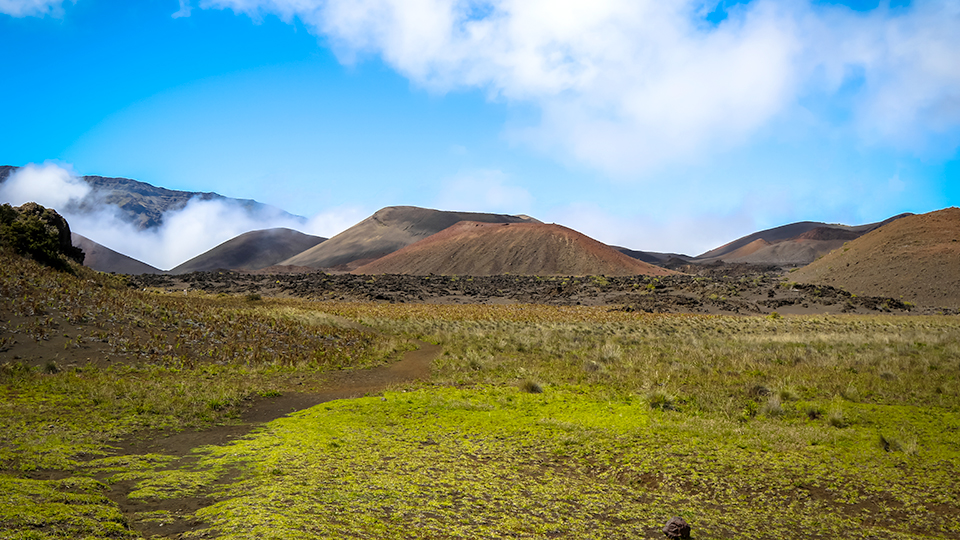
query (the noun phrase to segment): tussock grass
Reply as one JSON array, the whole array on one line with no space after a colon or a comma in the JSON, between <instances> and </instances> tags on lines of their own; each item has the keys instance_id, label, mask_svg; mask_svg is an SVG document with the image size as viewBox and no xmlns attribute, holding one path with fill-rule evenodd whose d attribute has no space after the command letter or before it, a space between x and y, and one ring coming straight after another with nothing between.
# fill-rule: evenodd
<instances>
[{"instance_id":1,"label":"tussock grass","mask_svg":"<svg viewBox=\"0 0 960 540\"><path fill-rule=\"evenodd\" d=\"M411 345L403 338L375 335L333 315L313 315L305 302L241 296L189 294L163 294L129 289L123 278L76 267L72 274L60 272L3 251L4 264L0 266L0 328L9 351L0 359L0 470L73 467L79 455L102 450L109 441L130 432L145 429L182 429L232 421L252 398L293 390L315 390L324 371L372 366L394 359ZM17 358L14 343L28 340L40 343L62 338L67 346L53 359Z\"/></svg>"},{"instance_id":2,"label":"tussock grass","mask_svg":"<svg viewBox=\"0 0 960 540\"><path fill-rule=\"evenodd\" d=\"M951 538L960 534L960 447L953 436L960 428L960 319L954 317L720 317L626 313L591 307L505 306L449 306L307 302L129 291L117 278L85 274L93 283L80 284L40 271L9 272L0 268L0 311L24 324L8 337L46 340L64 333L96 338L104 353L127 363L72 365L59 362L56 373L18 361L0 364L0 454L13 497L31 498L43 512L54 512L56 486L16 476L13 471L45 467L135 483L134 496L146 500L213 495L212 505L195 515L212 528L188 536L304 538L610 538L651 537L671 515L687 515L697 537L833 538L852 530L878 538ZM285 391L325 370L371 365L396 357L411 337L442 345L445 353L433 364L432 379L374 397L328 403L271 423L251 437L223 446L198 449L191 465L164 456L117 456L83 462L116 436L146 427L186 427L229 421L250 397ZM91 505L58 507L64 519L76 519L75 536L110 536L118 516L93 483ZM61 514L18 522L12 511L0 515L0 528L46 530ZM355 322L375 327L379 336L359 331ZM241 472L237 480L220 482L233 469ZM164 520L169 516L145 512L143 519ZM82 522L88 510L103 518Z\"/></svg>"}]
</instances>

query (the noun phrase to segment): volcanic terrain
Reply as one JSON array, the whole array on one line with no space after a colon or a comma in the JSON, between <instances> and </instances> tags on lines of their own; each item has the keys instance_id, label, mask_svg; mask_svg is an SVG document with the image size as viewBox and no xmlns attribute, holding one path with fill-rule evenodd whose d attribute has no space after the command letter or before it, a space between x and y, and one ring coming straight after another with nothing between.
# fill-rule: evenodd
<instances>
[{"instance_id":1,"label":"volcanic terrain","mask_svg":"<svg viewBox=\"0 0 960 540\"><path fill-rule=\"evenodd\" d=\"M154 274L163 273L161 270L133 258L110 249L79 234L71 233L73 245L82 249L85 254L83 265L99 272L127 274Z\"/></svg>"},{"instance_id":2,"label":"volcanic terrain","mask_svg":"<svg viewBox=\"0 0 960 540\"><path fill-rule=\"evenodd\" d=\"M573 230L556 224L528 223L483 223L472 221L462 221L440 232L354 270L358 274L398 274L421 275L437 274L482 276L503 274L580 276L585 275L669 275L675 272L629 257L610 247Z\"/></svg>"},{"instance_id":3,"label":"volcanic terrain","mask_svg":"<svg viewBox=\"0 0 960 540\"><path fill-rule=\"evenodd\" d=\"M257 270L271 266L320 244L327 239L310 235L286 228L274 228L247 232L231 239L206 252L193 258L170 270L171 274L180 274L198 271L206 271L220 269Z\"/></svg>"},{"instance_id":4,"label":"volcanic terrain","mask_svg":"<svg viewBox=\"0 0 960 540\"><path fill-rule=\"evenodd\" d=\"M954 308L960 306L960 208L953 207L929 213L905 217L887 224L849 243L809 265L790 274L790 279L798 282L824 284L842 288L856 294L894 297L920 304Z\"/></svg>"},{"instance_id":5,"label":"volcanic terrain","mask_svg":"<svg viewBox=\"0 0 960 540\"><path fill-rule=\"evenodd\" d=\"M470 221L496 223L508 223L539 222L530 217L479 213L442 211L408 206L385 207L359 223L315 247L281 262L284 265L351 270L443 230L461 221Z\"/></svg>"},{"instance_id":6,"label":"volcanic terrain","mask_svg":"<svg viewBox=\"0 0 960 540\"><path fill-rule=\"evenodd\" d=\"M854 226L805 221L756 232L697 256L693 260L699 262L710 262L720 260L730 263L765 264L772 264L780 266L803 266L841 246L847 241L854 239L885 224L911 214L901 214L880 222Z\"/></svg>"}]
</instances>

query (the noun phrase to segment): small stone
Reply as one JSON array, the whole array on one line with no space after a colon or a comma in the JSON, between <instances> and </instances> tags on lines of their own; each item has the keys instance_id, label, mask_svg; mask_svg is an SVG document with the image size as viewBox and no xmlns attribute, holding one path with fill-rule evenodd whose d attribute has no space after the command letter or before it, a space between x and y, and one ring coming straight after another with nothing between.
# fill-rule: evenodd
<instances>
[{"instance_id":1,"label":"small stone","mask_svg":"<svg viewBox=\"0 0 960 540\"><path fill-rule=\"evenodd\" d=\"M690 539L690 526L682 517L673 517L667 522L663 528L663 532L668 538L675 539Z\"/></svg>"}]
</instances>

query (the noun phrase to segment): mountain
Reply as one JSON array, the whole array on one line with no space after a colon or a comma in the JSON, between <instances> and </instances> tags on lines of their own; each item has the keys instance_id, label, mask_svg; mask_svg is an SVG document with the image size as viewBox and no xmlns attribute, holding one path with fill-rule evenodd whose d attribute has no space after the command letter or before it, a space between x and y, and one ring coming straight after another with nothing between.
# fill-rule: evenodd
<instances>
[{"instance_id":1,"label":"mountain","mask_svg":"<svg viewBox=\"0 0 960 540\"><path fill-rule=\"evenodd\" d=\"M480 276L501 274L578 276L583 275L668 275L674 272L631 258L610 247L569 228L553 224L531 223L484 223L472 221L461 221L437 233L354 270L358 274L405 274L420 275L435 274Z\"/></svg>"},{"instance_id":2,"label":"mountain","mask_svg":"<svg viewBox=\"0 0 960 540\"><path fill-rule=\"evenodd\" d=\"M900 214L881 222L855 226L851 226L807 221L794 223L757 232L743 237L695 257L695 262L712 262L720 260L729 263L738 263L786 265L798 266L808 264L827 253L844 245L844 243L861 236L883 225L912 214Z\"/></svg>"},{"instance_id":3,"label":"mountain","mask_svg":"<svg viewBox=\"0 0 960 540\"><path fill-rule=\"evenodd\" d=\"M278 208L251 200L229 198L213 192L195 192L171 190L127 178L94 176L79 177L93 189L75 208L57 210L69 210L73 213L91 212L100 209L105 205L115 207L123 219L134 224L141 230L156 228L162 225L164 212L182 210L193 199L204 201L219 201L240 206L252 219L283 218L305 223L304 218L290 214ZM19 168L12 166L0 166L0 183L2 183Z\"/></svg>"},{"instance_id":4,"label":"mountain","mask_svg":"<svg viewBox=\"0 0 960 540\"><path fill-rule=\"evenodd\" d=\"M673 259L688 260L692 258L684 254L654 252L634 250L618 246L610 246L614 249L632 258L655 265L662 265Z\"/></svg>"},{"instance_id":5,"label":"mountain","mask_svg":"<svg viewBox=\"0 0 960 540\"><path fill-rule=\"evenodd\" d=\"M159 269L108 248L77 233L71 233L72 244L82 249L85 255L83 264L91 269L102 272L134 275L145 274L158 274L163 272Z\"/></svg>"},{"instance_id":6,"label":"mountain","mask_svg":"<svg viewBox=\"0 0 960 540\"><path fill-rule=\"evenodd\" d=\"M359 223L317 246L284 261L279 264L317 268L354 268L393 252L443 230L461 221L469 221L491 223L541 223L531 217L494 214L444 211L408 206L385 207Z\"/></svg>"},{"instance_id":7,"label":"mountain","mask_svg":"<svg viewBox=\"0 0 960 540\"><path fill-rule=\"evenodd\" d=\"M274 228L247 232L225 242L204 253L193 258L170 270L170 274L179 274L197 271L207 271L219 269L250 270L257 270L272 266L282 261L316 246L327 239L310 235L286 228Z\"/></svg>"},{"instance_id":8,"label":"mountain","mask_svg":"<svg viewBox=\"0 0 960 540\"><path fill-rule=\"evenodd\" d=\"M960 307L960 208L953 207L925 214L907 216L887 224L851 241L845 246L790 274L790 279L798 282L831 285L859 295L886 296L935 307Z\"/></svg>"}]
</instances>

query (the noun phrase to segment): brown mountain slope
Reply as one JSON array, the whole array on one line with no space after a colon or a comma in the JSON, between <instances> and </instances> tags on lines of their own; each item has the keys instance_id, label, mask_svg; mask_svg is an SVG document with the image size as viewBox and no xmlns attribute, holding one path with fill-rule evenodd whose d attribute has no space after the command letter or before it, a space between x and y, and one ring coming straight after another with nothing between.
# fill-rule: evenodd
<instances>
[{"instance_id":1,"label":"brown mountain slope","mask_svg":"<svg viewBox=\"0 0 960 540\"><path fill-rule=\"evenodd\" d=\"M102 272L134 275L145 274L160 274L161 270L133 258L110 249L96 242L76 233L71 233L72 243L83 250L85 255L83 264L91 269Z\"/></svg>"},{"instance_id":2,"label":"brown mountain slope","mask_svg":"<svg viewBox=\"0 0 960 540\"><path fill-rule=\"evenodd\" d=\"M855 240L790 275L790 279L800 282L824 284L840 287L856 294L893 297L928 306L960 307L960 208L953 207L930 213L906 217L887 224Z\"/></svg>"},{"instance_id":3,"label":"brown mountain slope","mask_svg":"<svg viewBox=\"0 0 960 540\"><path fill-rule=\"evenodd\" d=\"M463 221L436 234L356 269L356 274L403 274L420 275L435 274L458 275L497 275L505 273L527 275L668 275L674 272L629 257L610 247L573 230L555 224L527 223L509 223L495 224Z\"/></svg>"},{"instance_id":4,"label":"brown mountain slope","mask_svg":"<svg viewBox=\"0 0 960 540\"><path fill-rule=\"evenodd\" d=\"M352 227L317 246L281 262L282 265L304 266L316 268L355 267L388 254L443 230L461 221L470 221L496 223L540 222L527 216L517 216L463 212L452 212L405 206L384 208Z\"/></svg>"},{"instance_id":5,"label":"brown mountain slope","mask_svg":"<svg viewBox=\"0 0 960 540\"><path fill-rule=\"evenodd\" d=\"M768 264L780 266L800 266L808 264L839 247L843 246L844 240L816 240L804 239L802 235L794 239L791 239L768 245L749 254L738 257L727 256L723 258L724 261L734 263L759 264Z\"/></svg>"},{"instance_id":6,"label":"brown mountain slope","mask_svg":"<svg viewBox=\"0 0 960 540\"><path fill-rule=\"evenodd\" d=\"M742 262L766 264L806 264L835 248L837 244L818 245L814 243L782 246L774 251L768 248L754 249L745 254L739 251L761 239L772 245L793 240L824 241L849 240L860 236L885 224L911 214L900 214L881 222L852 226L806 221L789 224L756 232L697 256L696 260L706 262L721 260L728 262Z\"/></svg>"},{"instance_id":7,"label":"brown mountain slope","mask_svg":"<svg viewBox=\"0 0 960 540\"><path fill-rule=\"evenodd\" d=\"M292 256L321 244L326 239L285 228L274 228L247 232L223 243L193 258L170 270L173 275L198 271L207 271L219 269L257 270L274 265Z\"/></svg>"}]
</instances>

